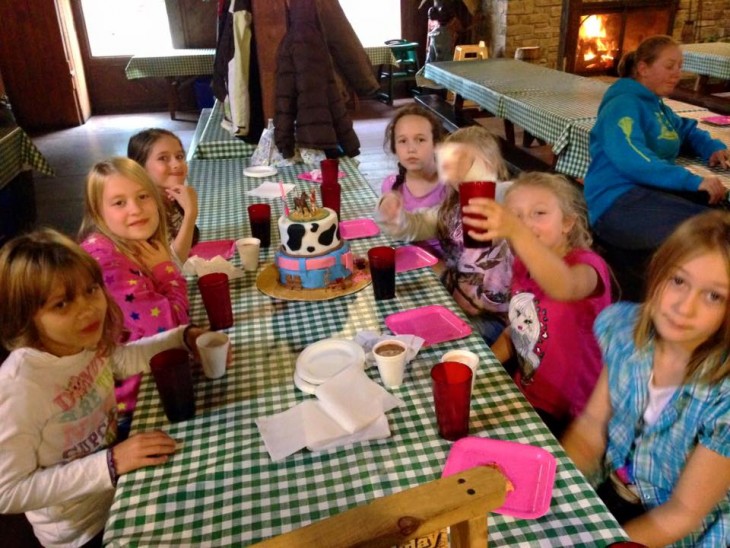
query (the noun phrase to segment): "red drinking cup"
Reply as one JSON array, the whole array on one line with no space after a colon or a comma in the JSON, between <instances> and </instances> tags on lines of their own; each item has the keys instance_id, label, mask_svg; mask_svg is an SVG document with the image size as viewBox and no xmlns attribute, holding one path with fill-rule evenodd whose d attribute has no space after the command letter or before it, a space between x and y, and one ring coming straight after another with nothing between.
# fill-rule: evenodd
<instances>
[{"instance_id":1,"label":"red drinking cup","mask_svg":"<svg viewBox=\"0 0 730 548\"><path fill-rule=\"evenodd\" d=\"M267 248L270 246L271 222L271 209L270 205L261 203L248 206L248 213L252 237L259 239L261 248Z\"/></svg>"},{"instance_id":2,"label":"red drinking cup","mask_svg":"<svg viewBox=\"0 0 730 548\"><path fill-rule=\"evenodd\" d=\"M233 326L233 318L228 276L223 273L211 273L201 276L198 280L198 285L212 330L219 330Z\"/></svg>"},{"instance_id":3,"label":"red drinking cup","mask_svg":"<svg viewBox=\"0 0 730 548\"><path fill-rule=\"evenodd\" d=\"M458 440L468 434L471 393L472 369L468 366L458 362L442 362L435 365L431 371L432 385L435 409L440 437L452 441Z\"/></svg>"},{"instance_id":4,"label":"red drinking cup","mask_svg":"<svg viewBox=\"0 0 730 548\"><path fill-rule=\"evenodd\" d=\"M170 422L177 422L195 417L195 401L190 363L188 351L183 349L168 349L153 356L150 361L150 369L157 387L165 414Z\"/></svg>"},{"instance_id":5,"label":"red drinking cup","mask_svg":"<svg viewBox=\"0 0 730 548\"><path fill-rule=\"evenodd\" d=\"M338 179L339 161L336 159L325 159L320 162L322 177L322 181L320 189L321 194L322 206L333 210L340 219L341 189Z\"/></svg>"},{"instance_id":6,"label":"red drinking cup","mask_svg":"<svg viewBox=\"0 0 730 548\"><path fill-rule=\"evenodd\" d=\"M339 160L337 159L325 159L320 162L320 167L322 178L322 184L336 183L338 182Z\"/></svg>"},{"instance_id":7,"label":"red drinking cup","mask_svg":"<svg viewBox=\"0 0 730 548\"><path fill-rule=\"evenodd\" d=\"M387 300L395 297L395 249L387 246L373 247L368 252L368 258L374 294L376 300Z\"/></svg>"},{"instance_id":8,"label":"red drinking cup","mask_svg":"<svg viewBox=\"0 0 730 548\"><path fill-rule=\"evenodd\" d=\"M459 186L459 193L460 205L462 213L463 239L465 248L483 248L492 246L491 241L478 241L468 235L468 230L476 230L463 223L464 218L484 219L482 216L472 214L468 215L463 213L463 207L466 206L471 198L487 198L494 199L495 195L496 185L494 182L486 181L472 181L468 182L462 182Z\"/></svg>"}]
</instances>

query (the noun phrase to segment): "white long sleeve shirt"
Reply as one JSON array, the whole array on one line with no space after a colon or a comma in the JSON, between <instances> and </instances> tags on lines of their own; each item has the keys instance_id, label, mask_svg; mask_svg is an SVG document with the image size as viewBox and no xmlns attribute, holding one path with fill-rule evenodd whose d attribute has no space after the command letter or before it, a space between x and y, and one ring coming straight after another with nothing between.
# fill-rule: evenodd
<instances>
[{"instance_id":1,"label":"white long sleeve shirt","mask_svg":"<svg viewBox=\"0 0 730 548\"><path fill-rule=\"evenodd\" d=\"M0 513L26 513L41 544L51 547L73 547L83 545L103 529L114 492L107 466L105 449L116 441L116 403L114 395L114 379L149 371L149 359L160 351L183 346L183 327L118 347L110 357L105 358L88 349L72 356L60 357L30 348L14 350L0 368Z\"/></svg>"}]
</instances>

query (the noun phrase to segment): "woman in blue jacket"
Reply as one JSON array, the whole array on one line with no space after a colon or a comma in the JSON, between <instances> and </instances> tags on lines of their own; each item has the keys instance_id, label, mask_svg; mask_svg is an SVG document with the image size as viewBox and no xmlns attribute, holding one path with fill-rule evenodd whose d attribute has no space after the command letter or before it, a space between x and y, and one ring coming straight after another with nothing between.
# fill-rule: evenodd
<instances>
[{"instance_id":1,"label":"woman in blue jacket","mask_svg":"<svg viewBox=\"0 0 730 548\"><path fill-rule=\"evenodd\" d=\"M618 67L620 78L607 91L599 108L598 116L590 137L591 163L585 178L585 193L591 226L601 241L621 249L646 251L647 258L682 221L713 206L724 202L727 191L718 177L701 177L674 163L681 150L701 156L711 166L730 167L730 155L725 144L697 127L696 121L680 117L661 101L671 93L679 81L682 62L682 51L670 36L653 36L644 40L636 50L625 55Z\"/></svg>"}]
</instances>

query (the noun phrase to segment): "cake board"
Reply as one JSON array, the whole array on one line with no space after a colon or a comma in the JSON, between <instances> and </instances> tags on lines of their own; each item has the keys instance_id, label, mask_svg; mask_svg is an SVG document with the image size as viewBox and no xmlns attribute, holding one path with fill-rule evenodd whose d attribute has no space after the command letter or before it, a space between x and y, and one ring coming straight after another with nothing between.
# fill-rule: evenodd
<instances>
[{"instance_id":1,"label":"cake board","mask_svg":"<svg viewBox=\"0 0 730 548\"><path fill-rule=\"evenodd\" d=\"M258 290L264 294L273 298L289 301L325 301L349 295L359 291L371 284L371 276L368 268L362 269L357 269L353 272L352 285L340 288L296 290L288 288L279 284L279 274L275 265L271 263L265 266L257 277L256 284Z\"/></svg>"}]
</instances>

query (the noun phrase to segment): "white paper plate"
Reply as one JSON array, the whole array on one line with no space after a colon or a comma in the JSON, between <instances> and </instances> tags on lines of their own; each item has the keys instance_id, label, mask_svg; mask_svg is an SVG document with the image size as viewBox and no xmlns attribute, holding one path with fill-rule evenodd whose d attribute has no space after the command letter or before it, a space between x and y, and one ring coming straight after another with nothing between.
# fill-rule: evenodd
<instances>
[{"instance_id":1,"label":"white paper plate","mask_svg":"<svg viewBox=\"0 0 730 548\"><path fill-rule=\"evenodd\" d=\"M295 386L302 391L308 394L315 395L315 390L316 392L317 385L312 384L305 381L295 372L293 375Z\"/></svg>"},{"instance_id":2,"label":"white paper plate","mask_svg":"<svg viewBox=\"0 0 730 548\"><path fill-rule=\"evenodd\" d=\"M299 355L296 362L296 372L301 379L310 384L319 385L349 366L356 365L362 367L365 361L365 355L361 346L350 340L330 338L322 340L307 346Z\"/></svg>"},{"instance_id":3,"label":"white paper plate","mask_svg":"<svg viewBox=\"0 0 730 548\"><path fill-rule=\"evenodd\" d=\"M244 176L251 177L266 177L276 175L278 172L276 168L272 166L248 166L243 171Z\"/></svg>"}]
</instances>

